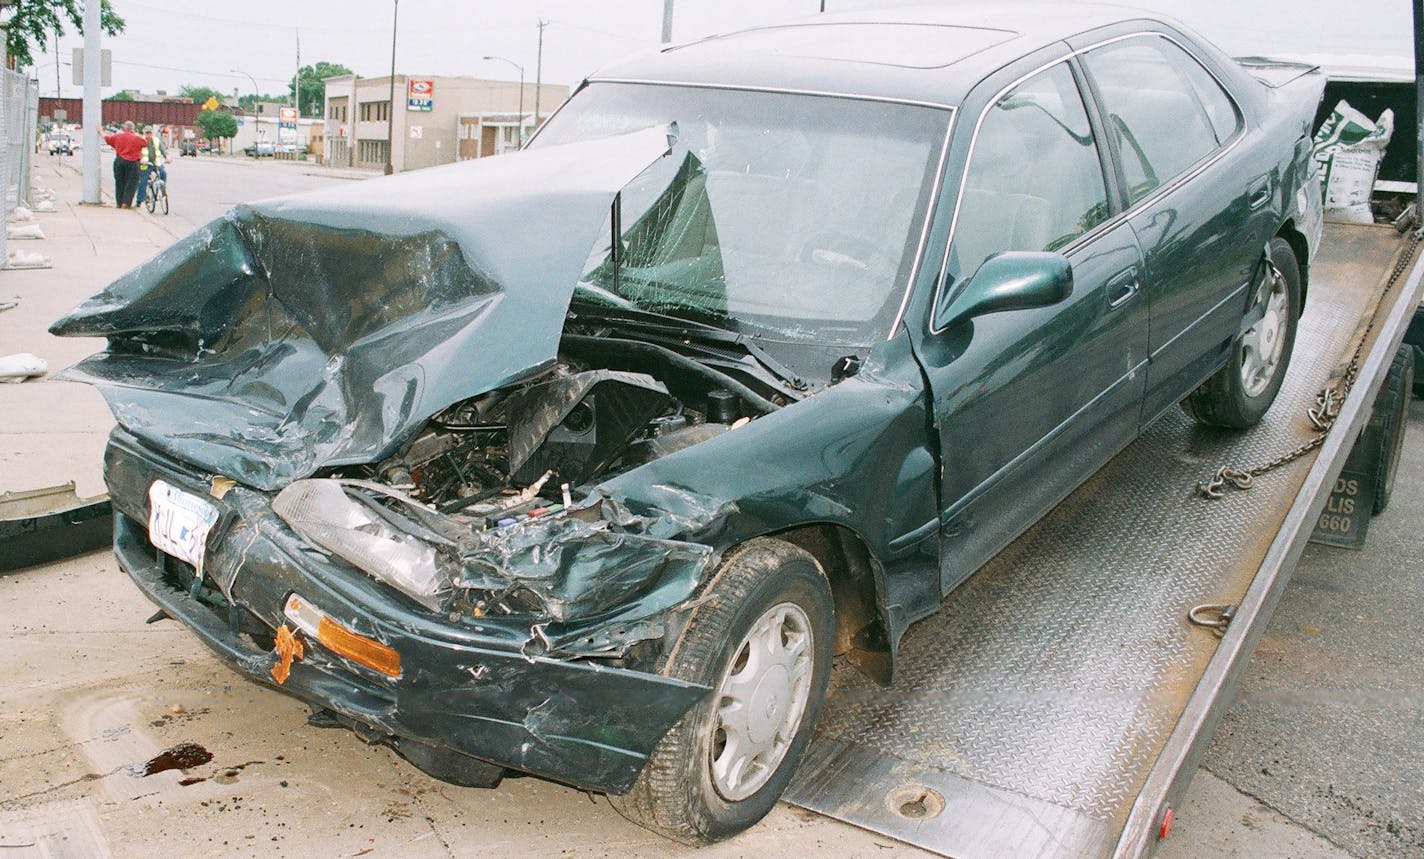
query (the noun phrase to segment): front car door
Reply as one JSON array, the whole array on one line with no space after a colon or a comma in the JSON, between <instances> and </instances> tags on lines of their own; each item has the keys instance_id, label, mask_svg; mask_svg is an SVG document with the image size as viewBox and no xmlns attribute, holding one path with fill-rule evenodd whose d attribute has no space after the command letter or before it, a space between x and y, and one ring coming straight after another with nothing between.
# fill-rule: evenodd
<instances>
[{"instance_id":1,"label":"front car door","mask_svg":"<svg viewBox=\"0 0 1424 859\"><path fill-rule=\"evenodd\" d=\"M1079 76L1065 58L1014 83L982 83L992 93L976 125L969 125L974 98L966 100L959 133L974 128L959 193L942 204L956 206L935 306L917 340L917 351L930 386L941 454L941 589L946 593L1032 523L1135 436L1143 391L1147 343L1147 305L1137 290L1141 259L1130 225L1117 217L1100 134L1085 108ZM1004 251L1051 251L1065 254L1073 268L1073 295L1054 306L987 314L937 330L933 318L943 319L983 261Z\"/></svg>"}]
</instances>

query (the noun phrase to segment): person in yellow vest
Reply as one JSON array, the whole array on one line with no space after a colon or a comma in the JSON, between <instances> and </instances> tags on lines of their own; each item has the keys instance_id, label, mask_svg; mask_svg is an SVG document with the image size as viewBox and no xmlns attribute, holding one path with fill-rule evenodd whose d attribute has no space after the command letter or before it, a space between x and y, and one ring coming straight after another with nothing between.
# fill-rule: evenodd
<instances>
[{"instance_id":1,"label":"person in yellow vest","mask_svg":"<svg viewBox=\"0 0 1424 859\"><path fill-rule=\"evenodd\" d=\"M145 127L144 134L145 145L141 152L139 166L140 172L135 207L144 202L145 198L150 169L158 170L157 176L166 183L166 174L167 152L161 141L154 136L153 127Z\"/></svg>"}]
</instances>

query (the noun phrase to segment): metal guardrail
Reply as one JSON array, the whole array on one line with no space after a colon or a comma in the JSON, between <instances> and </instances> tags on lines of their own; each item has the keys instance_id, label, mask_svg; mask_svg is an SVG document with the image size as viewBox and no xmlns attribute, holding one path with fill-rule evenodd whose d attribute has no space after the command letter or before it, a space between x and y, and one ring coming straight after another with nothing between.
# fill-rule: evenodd
<instances>
[{"instance_id":1,"label":"metal guardrail","mask_svg":"<svg viewBox=\"0 0 1424 859\"><path fill-rule=\"evenodd\" d=\"M0 69L0 226L7 224L11 213L17 205L25 205L29 202L35 147L38 112L38 82L31 80L23 73ZM0 228L0 269L7 266L6 230Z\"/></svg>"}]
</instances>

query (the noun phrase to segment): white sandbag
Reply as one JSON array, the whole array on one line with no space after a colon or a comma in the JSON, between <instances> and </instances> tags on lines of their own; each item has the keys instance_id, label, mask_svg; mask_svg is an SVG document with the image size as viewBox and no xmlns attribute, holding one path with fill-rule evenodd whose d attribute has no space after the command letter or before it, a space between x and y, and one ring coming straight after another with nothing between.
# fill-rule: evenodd
<instances>
[{"instance_id":1,"label":"white sandbag","mask_svg":"<svg viewBox=\"0 0 1424 859\"><path fill-rule=\"evenodd\" d=\"M50 259L42 253L36 251L15 250L6 252L6 268L14 269L25 268L49 268L52 264Z\"/></svg>"},{"instance_id":2,"label":"white sandbag","mask_svg":"<svg viewBox=\"0 0 1424 859\"><path fill-rule=\"evenodd\" d=\"M1330 221L1367 224L1374 223L1370 201L1376 176L1393 131L1393 111L1386 109L1376 121L1372 121L1342 99L1336 106L1315 136L1313 154L1321 176L1325 219Z\"/></svg>"},{"instance_id":3,"label":"white sandbag","mask_svg":"<svg viewBox=\"0 0 1424 859\"><path fill-rule=\"evenodd\" d=\"M42 199L35 203L32 210L37 213L52 213L57 211L52 199Z\"/></svg>"},{"instance_id":4,"label":"white sandbag","mask_svg":"<svg viewBox=\"0 0 1424 859\"><path fill-rule=\"evenodd\" d=\"M45 236L39 224L29 224L25 225L13 225L7 226L7 239L44 239Z\"/></svg>"},{"instance_id":5,"label":"white sandbag","mask_svg":"<svg viewBox=\"0 0 1424 859\"><path fill-rule=\"evenodd\" d=\"M47 371L47 363L42 359L30 353L19 353L11 355L0 357L0 382L21 382L29 378L44 375Z\"/></svg>"},{"instance_id":6,"label":"white sandbag","mask_svg":"<svg viewBox=\"0 0 1424 859\"><path fill-rule=\"evenodd\" d=\"M17 206L9 213L9 220L13 222L25 222L33 220L34 216L32 211L28 208L24 206Z\"/></svg>"}]
</instances>

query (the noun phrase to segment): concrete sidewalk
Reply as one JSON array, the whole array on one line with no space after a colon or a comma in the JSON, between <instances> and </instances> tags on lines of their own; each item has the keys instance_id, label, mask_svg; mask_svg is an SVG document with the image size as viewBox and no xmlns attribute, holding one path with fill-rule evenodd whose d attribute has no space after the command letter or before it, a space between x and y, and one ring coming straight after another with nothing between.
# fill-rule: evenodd
<instances>
[{"instance_id":1,"label":"concrete sidewalk","mask_svg":"<svg viewBox=\"0 0 1424 859\"><path fill-rule=\"evenodd\" d=\"M103 339L69 339L50 336L48 326L84 299L182 236L176 225L158 220L142 210L120 210L112 207L111 181L105 191L106 206L81 206L82 181L74 160L42 155L35 165L34 186L54 190L56 212L35 214L47 239L25 243L24 249L42 252L52 260L53 268L0 270L0 301L19 298L19 306L0 313L0 356L29 351L49 363L48 376L14 384L0 384L0 492L51 485L74 479L82 496L102 493L102 450L113 420L100 395L90 386L54 381L53 375L103 347Z\"/></svg>"}]
</instances>

